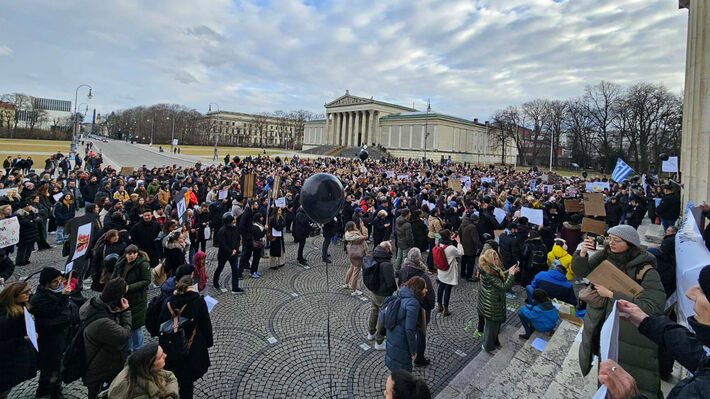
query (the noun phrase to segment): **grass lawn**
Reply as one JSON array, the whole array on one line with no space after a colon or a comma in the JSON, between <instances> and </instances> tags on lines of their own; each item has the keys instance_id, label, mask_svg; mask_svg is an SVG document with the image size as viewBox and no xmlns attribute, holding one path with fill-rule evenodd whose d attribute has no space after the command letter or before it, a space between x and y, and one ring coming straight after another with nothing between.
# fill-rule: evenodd
<instances>
[{"instance_id":1,"label":"grass lawn","mask_svg":"<svg viewBox=\"0 0 710 399\"><path fill-rule=\"evenodd\" d=\"M0 141L0 153L11 155L25 154L32 155L38 155L33 153L39 153L48 155L53 154L58 152L67 153L69 149L70 141L48 140L38 140L10 139L2 138Z\"/></svg>"}]
</instances>

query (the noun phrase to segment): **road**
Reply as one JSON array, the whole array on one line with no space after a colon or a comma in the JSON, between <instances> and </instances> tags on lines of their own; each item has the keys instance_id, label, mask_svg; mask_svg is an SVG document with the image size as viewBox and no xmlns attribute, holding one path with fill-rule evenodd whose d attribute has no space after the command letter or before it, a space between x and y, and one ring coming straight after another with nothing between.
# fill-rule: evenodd
<instances>
[{"instance_id":1,"label":"road","mask_svg":"<svg viewBox=\"0 0 710 399\"><path fill-rule=\"evenodd\" d=\"M193 166L199 160L204 165L213 164L209 160L199 157L175 154L161 153L144 145L136 144L131 144L124 141L110 140L104 143L94 140L94 146L102 152L105 164L118 168L125 166L139 167L145 165L150 168L164 166L164 165Z\"/></svg>"}]
</instances>

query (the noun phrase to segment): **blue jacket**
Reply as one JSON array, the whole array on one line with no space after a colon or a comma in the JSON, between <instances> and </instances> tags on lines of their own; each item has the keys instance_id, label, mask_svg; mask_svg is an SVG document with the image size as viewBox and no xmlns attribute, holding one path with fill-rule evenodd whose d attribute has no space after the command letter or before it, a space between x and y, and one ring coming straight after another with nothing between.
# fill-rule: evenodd
<instances>
[{"instance_id":1,"label":"blue jacket","mask_svg":"<svg viewBox=\"0 0 710 399\"><path fill-rule=\"evenodd\" d=\"M417 322L420 311L420 304L410 289L402 286L397 294L401 299L400 305L397 318L397 323L394 328L387 330L386 351L386 357L385 362L387 367L392 371L399 369L412 371L412 362L411 358L416 352L416 340Z\"/></svg>"},{"instance_id":2,"label":"blue jacket","mask_svg":"<svg viewBox=\"0 0 710 399\"><path fill-rule=\"evenodd\" d=\"M531 283L526 288L528 303L532 303L532 294L535 288L539 288L544 290L550 298L554 298L576 306L577 300L571 282L567 280L565 274L557 270L553 269L547 271L541 272L536 275Z\"/></svg>"},{"instance_id":3,"label":"blue jacket","mask_svg":"<svg viewBox=\"0 0 710 399\"><path fill-rule=\"evenodd\" d=\"M556 308L549 301L544 303L536 305L524 305L520 310L520 314L532 322L532 324L536 331L545 332L552 330L555 326L558 320L559 316Z\"/></svg>"}]
</instances>

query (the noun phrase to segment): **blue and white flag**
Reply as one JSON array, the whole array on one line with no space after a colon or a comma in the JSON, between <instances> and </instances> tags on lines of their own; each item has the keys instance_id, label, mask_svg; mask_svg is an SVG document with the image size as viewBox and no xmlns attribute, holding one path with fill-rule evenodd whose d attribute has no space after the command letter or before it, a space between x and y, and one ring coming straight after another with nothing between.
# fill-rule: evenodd
<instances>
[{"instance_id":1,"label":"blue and white flag","mask_svg":"<svg viewBox=\"0 0 710 399\"><path fill-rule=\"evenodd\" d=\"M634 170L628 165L620 158L617 158L617 160L615 168L611 175L611 179L616 182L619 183L628 177Z\"/></svg>"}]
</instances>

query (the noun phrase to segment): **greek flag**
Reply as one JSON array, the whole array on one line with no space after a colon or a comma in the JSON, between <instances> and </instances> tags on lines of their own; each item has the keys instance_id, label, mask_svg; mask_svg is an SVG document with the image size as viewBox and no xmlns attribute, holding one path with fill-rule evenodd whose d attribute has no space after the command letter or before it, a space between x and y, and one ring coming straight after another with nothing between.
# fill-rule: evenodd
<instances>
[{"instance_id":1,"label":"greek flag","mask_svg":"<svg viewBox=\"0 0 710 399\"><path fill-rule=\"evenodd\" d=\"M616 182L619 183L628 177L634 170L628 165L620 158L617 158L617 160L615 168L611 175L611 179Z\"/></svg>"}]
</instances>

